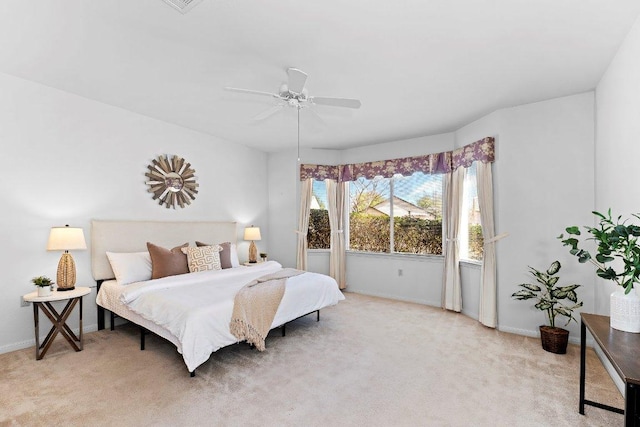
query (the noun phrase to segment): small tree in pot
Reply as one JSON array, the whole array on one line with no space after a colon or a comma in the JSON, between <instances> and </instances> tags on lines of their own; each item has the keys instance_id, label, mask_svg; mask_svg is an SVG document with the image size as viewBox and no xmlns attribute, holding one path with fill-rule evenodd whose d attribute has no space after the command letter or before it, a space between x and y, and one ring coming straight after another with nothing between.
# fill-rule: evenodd
<instances>
[{"instance_id":1,"label":"small tree in pot","mask_svg":"<svg viewBox=\"0 0 640 427\"><path fill-rule=\"evenodd\" d=\"M603 279L611 280L624 289L625 294L629 294L636 283L640 283L640 225L630 224L619 215L614 223L610 208L606 215L595 211L591 212L599 219L597 227L583 227L592 236L584 240L593 240L597 245L595 260L587 250L579 247L580 242L578 236L582 235L578 226L567 227L566 231L569 235L566 239L563 234L558 237L562 242L564 246L571 246L570 253L578 258L580 263L592 262L597 267L596 274ZM615 270L611 265L616 259L621 261ZM634 213L633 218L640 219L640 215Z\"/></svg>"},{"instance_id":2,"label":"small tree in pot","mask_svg":"<svg viewBox=\"0 0 640 427\"><path fill-rule=\"evenodd\" d=\"M590 262L597 266L596 273L598 277L612 281L619 286L610 296L610 326L615 329L635 333L640 333L640 297L636 291L632 291L635 285L640 283L640 226L629 222L629 219L623 220L621 215L614 219L610 208L606 215L595 211L591 212L599 219L596 227L584 226L588 237L582 237L579 227L573 226L566 228L568 235L565 239L564 234L558 237L562 242L564 246L569 246L571 254L577 257L580 263ZM597 245L594 259L589 251L580 247L587 240L593 240ZM633 218L640 219L640 214L632 214Z\"/></svg>"},{"instance_id":3,"label":"small tree in pot","mask_svg":"<svg viewBox=\"0 0 640 427\"><path fill-rule=\"evenodd\" d=\"M528 271L536 280L538 284L525 283L517 285L524 288L512 294L513 299L524 300L534 299L538 302L533 307L546 313L549 324L540 326L540 330L543 349L552 353L565 354L568 341L569 331L555 326L555 320L558 315L568 318L566 325L572 320L576 321L573 315L573 311L583 306L583 302L579 302L575 291L580 285L574 284L566 286L557 286L558 276L561 266L560 261L554 261L546 271L542 272L530 266Z\"/></svg>"}]
</instances>

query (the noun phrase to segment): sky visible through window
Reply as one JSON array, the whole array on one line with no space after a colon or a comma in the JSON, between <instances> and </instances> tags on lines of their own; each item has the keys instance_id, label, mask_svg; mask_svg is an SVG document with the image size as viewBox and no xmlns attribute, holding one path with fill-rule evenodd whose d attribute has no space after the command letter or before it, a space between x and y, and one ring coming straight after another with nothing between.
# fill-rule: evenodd
<instances>
[{"instance_id":1,"label":"sky visible through window","mask_svg":"<svg viewBox=\"0 0 640 427\"><path fill-rule=\"evenodd\" d=\"M436 198L441 198L442 194L442 175L427 175L420 172L417 172L410 176L406 176L396 175L394 183L394 194L399 197L413 204L417 204L420 199L426 195ZM313 194L317 199L320 205L326 208L328 205L327 200L326 189L324 181L313 181ZM384 189L382 194L385 198L389 197L389 186L382 186Z\"/></svg>"},{"instance_id":2,"label":"sky visible through window","mask_svg":"<svg viewBox=\"0 0 640 427\"><path fill-rule=\"evenodd\" d=\"M420 172L417 172L410 176L395 175L394 188L394 195L415 205L420 199L426 195L431 197L440 199L442 196L442 175L428 175ZM328 208L326 189L324 181L313 181L313 195L317 198L320 205ZM472 199L476 197L477 190L475 185L472 186L468 185L465 188L465 196ZM388 198L389 194L389 190L388 186L384 186L383 196ZM475 179L475 168L472 168L468 178Z\"/></svg>"}]
</instances>

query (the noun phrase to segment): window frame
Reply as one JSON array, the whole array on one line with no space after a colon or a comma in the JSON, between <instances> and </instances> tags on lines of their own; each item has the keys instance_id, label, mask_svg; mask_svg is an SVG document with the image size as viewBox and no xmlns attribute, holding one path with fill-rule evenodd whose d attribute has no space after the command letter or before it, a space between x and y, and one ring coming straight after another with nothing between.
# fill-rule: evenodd
<instances>
[{"instance_id":1,"label":"window frame","mask_svg":"<svg viewBox=\"0 0 640 427\"><path fill-rule=\"evenodd\" d=\"M379 179L384 180L388 180L389 184L389 207L390 211L389 220L390 233L389 252L380 252L357 250L350 249L350 209L345 210L345 222L346 226L344 231L345 235L346 252L362 255L393 257L418 258L422 259L427 258L444 258L444 244L446 231L444 227L444 200L442 202L442 212L441 241L441 254L425 253L421 253L399 252L395 251L395 228L394 203L393 199L395 195L394 191L395 175L391 177L375 177L367 180ZM444 179L440 184L442 196L444 198Z\"/></svg>"},{"instance_id":2,"label":"window frame","mask_svg":"<svg viewBox=\"0 0 640 427\"><path fill-rule=\"evenodd\" d=\"M468 220L466 220L466 225L464 228L467 233L460 233L459 235L465 235L467 244L465 256L462 255L462 251L460 251L460 257L459 261L462 262L473 265L483 265L483 259L478 260L469 257L469 244L468 233L470 224ZM463 185L464 197L466 196L466 189L464 186L467 182L466 175L469 168L465 168L465 179ZM465 220L465 216L469 212L463 209L461 214L462 216L461 220ZM476 198L477 196L477 171L474 175L476 190ZM476 161L471 164L475 167ZM463 201L463 208L465 205ZM479 210L479 204L478 207Z\"/></svg>"}]
</instances>

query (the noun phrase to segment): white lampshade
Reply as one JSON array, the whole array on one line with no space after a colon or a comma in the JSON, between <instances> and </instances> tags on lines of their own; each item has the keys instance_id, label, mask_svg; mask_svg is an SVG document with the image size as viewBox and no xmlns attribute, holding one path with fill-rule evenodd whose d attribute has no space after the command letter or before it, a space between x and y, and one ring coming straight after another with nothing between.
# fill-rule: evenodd
<instances>
[{"instance_id":1,"label":"white lampshade","mask_svg":"<svg viewBox=\"0 0 640 427\"><path fill-rule=\"evenodd\" d=\"M82 228L69 227L68 225L64 227L52 227L51 229L47 246L47 250L53 251L54 250L62 250L66 251L71 250L82 250L87 249L83 231Z\"/></svg>"},{"instance_id":2,"label":"white lampshade","mask_svg":"<svg viewBox=\"0 0 640 427\"><path fill-rule=\"evenodd\" d=\"M260 228L258 227L250 226L252 227L246 227L244 233L244 240L254 241L258 241L261 240Z\"/></svg>"}]
</instances>

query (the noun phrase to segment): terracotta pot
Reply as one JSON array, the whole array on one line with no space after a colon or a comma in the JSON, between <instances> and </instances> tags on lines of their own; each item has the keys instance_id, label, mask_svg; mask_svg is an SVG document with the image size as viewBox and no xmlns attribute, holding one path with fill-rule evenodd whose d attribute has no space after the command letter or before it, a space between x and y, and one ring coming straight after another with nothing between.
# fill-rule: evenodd
<instances>
[{"instance_id":1,"label":"terracotta pot","mask_svg":"<svg viewBox=\"0 0 640 427\"><path fill-rule=\"evenodd\" d=\"M542 325L539 327L541 336L542 346L545 351L557 354L566 354L567 345L568 343L569 331L561 328Z\"/></svg>"}]
</instances>

